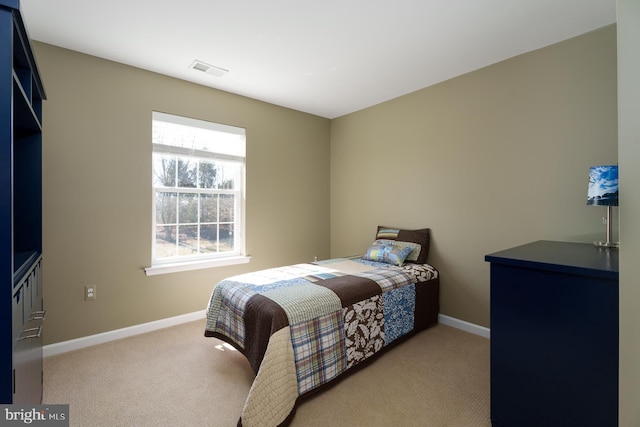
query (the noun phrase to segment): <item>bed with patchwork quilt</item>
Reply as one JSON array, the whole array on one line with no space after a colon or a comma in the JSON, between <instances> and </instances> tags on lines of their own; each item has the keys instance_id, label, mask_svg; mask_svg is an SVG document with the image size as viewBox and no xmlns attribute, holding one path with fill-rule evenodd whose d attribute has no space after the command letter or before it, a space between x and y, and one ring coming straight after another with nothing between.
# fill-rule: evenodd
<instances>
[{"instance_id":1,"label":"bed with patchwork quilt","mask_svg":"<svg viewBox=\"0 0 640 427\"><path fill-rule=\"evenodd\" d=\"M226 278L214 287L208 306L205 336L219 338L231 344L245 355L256 375L238 422L242 427L287 425L292 419L296 405L301 399L328 386L399 342L437 322L439 306L439 274L435 267L426 263L429 240L429 229L407 230L378 227L375 240L363 256L335 259L269 269Z\"/></svg>"}]
</instances>

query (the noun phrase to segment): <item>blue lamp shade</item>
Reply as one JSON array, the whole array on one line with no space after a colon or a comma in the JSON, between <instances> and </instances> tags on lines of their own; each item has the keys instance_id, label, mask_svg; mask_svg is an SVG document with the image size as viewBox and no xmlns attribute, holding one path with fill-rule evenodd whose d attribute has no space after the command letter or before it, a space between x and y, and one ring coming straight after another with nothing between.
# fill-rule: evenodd
<instances>
[{"instance_id":1,"label":"blue lamp shade","mask_svg":"<svg viewBox=\"0 0 640 427\"><path fill-rule=\"evenodd\" d=\"M605 165L603 166L591 166L589 174L589 180L587 205L604 206L618 206L618 165Z\"/></svg>"}]
</instances>

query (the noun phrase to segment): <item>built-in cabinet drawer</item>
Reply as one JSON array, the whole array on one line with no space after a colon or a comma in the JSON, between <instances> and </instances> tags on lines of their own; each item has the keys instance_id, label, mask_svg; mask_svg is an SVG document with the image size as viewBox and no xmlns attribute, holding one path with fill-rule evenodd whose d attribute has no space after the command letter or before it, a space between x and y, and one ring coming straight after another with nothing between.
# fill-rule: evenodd
<instances>
[{"instance_id":1,"label":"built-in cabinet drawer","mask_svg":"<svg viewBox=\"0 0 640 427\"><path fill-rule=\"evenodd\" d=\"M26 273L14 288L13 307L13 335L14 339L13 354L13 404L40 402L42 397L42 332L46 313L43 309L41 271L41 258L38 258L26 271Z\"/></svg>"}]
</instances>

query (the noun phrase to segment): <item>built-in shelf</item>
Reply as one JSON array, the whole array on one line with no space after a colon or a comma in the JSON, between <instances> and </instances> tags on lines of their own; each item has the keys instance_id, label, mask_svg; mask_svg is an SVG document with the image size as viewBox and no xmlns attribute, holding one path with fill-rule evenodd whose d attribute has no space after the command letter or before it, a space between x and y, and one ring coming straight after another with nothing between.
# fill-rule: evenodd
<instances>
[{"instance_id":1,"label":"built-in shelf","mask_svg":"<svg viewBox=\"0 0 640 427\"><path fill-rule=\"evenodd\" d=\"M19 8L19 0L0 0L0 111L0 324L4 326L0 330L0 404L39 404L42 398L42 332L45 314L43 297L42 252L42 105L45 95L35 59Z\"/></svg>"},{"instance_id":2,"label":"built-in shelf","mask_svg":"<svg viewBox=\"0 0 640 427\"><path fill-rule=\"evenodd\" d=\"M14 287L18 285L20 280L26 273L31 265L35 262L39 255L38 251L30 251L28 252L20 252L14 253Z\"/></svg>"},{"instance_id":3,"label":"built-in shelf","mask_svg":"<svg viewBox=\"0 0 640 427\"><path fill-rule=\"evenodd\" d=\"M41 127L40 118L33 109L33 106L23 88L14 70L13 76L14 90L14 129L21 133L41 132Z\"/></svg>"}]
</instances>

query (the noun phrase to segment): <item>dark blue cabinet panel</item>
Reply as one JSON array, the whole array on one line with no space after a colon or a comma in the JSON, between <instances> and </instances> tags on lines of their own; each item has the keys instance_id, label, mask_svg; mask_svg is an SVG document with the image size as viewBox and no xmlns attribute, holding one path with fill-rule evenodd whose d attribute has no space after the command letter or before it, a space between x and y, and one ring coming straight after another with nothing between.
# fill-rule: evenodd
<instances>
[{"instance_id":1,"label":"dark blue cabinet panel","mask_svg":"<svg viewBox=\"0 0 640 427\"><path fill-rule=\"evenodd\" d=\"M0 403L40 403L42 394L42 330L45 314L43 309L41 260L42 252L42 101L46 98L17 0L0 0L0 326Z\"/></svg>"},{"instance_id":2,"label":"dark blue cabinet panel","mask_svg":"<svg viewBox=\"0 0 640 427\"><path fill-rule=\"evenodd\" d=\"M484 258L491 263L491 416L493 425L506 427L573 426L618 426L618 250L596 248L591 244L539 241L489 255Z\"/></svg>"}]
</instances>

